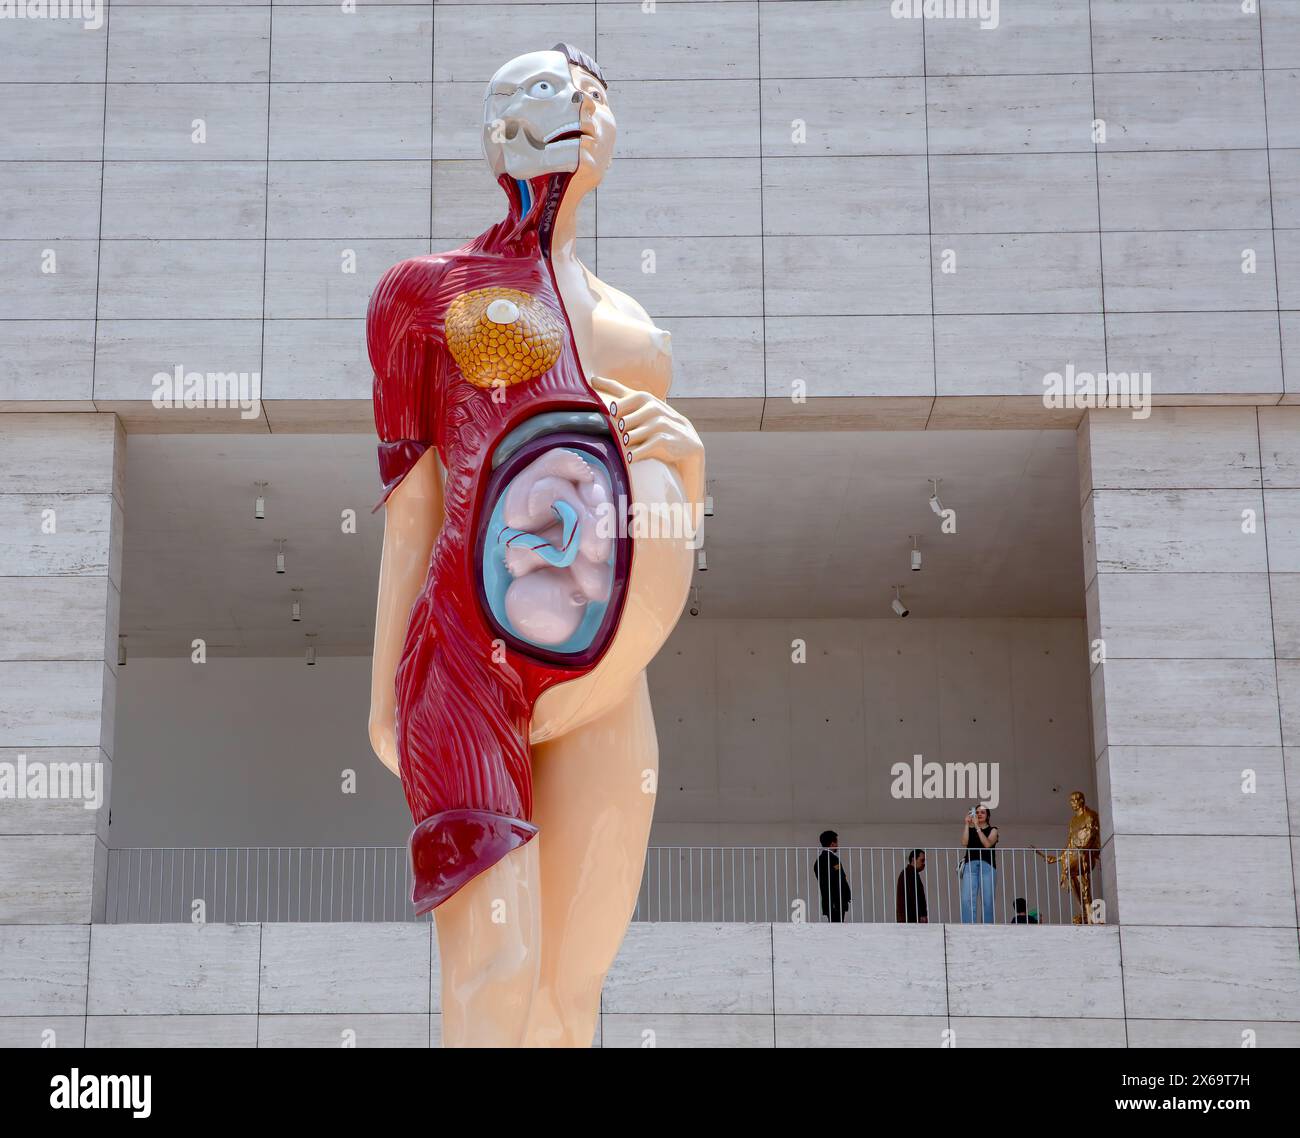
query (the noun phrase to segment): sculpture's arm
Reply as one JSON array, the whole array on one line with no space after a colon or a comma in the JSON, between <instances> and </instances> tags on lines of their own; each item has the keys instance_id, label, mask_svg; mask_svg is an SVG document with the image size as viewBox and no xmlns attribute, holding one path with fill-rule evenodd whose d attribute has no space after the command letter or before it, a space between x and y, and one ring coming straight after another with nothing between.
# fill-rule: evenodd
<instances>
[{"instance_id":1,"label":"sculpture's arm","mask_svg":"<svg viewBox=\"0 0 1300 1138\"><path fill-rule=\"evenodd\" d=\"M386 504L384 540L378 590L372 675L369 735L374 752L389 769L399 774L395 716L396 712L395 677L405 641L410 611L426 579L432 547L443 522L443 481L436 450L430 447L390 495Z\"/></svg>"}]
</instances>

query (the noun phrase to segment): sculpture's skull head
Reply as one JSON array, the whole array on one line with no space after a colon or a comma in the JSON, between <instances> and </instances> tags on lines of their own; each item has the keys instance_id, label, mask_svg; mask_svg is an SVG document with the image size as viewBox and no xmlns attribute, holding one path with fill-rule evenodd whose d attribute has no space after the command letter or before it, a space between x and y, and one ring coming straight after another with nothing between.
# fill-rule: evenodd
<instances>
[{"instance_id":1,"label":"sculpture's skull head","mask_svg":"<svg viewBox=\"0 0 1300 1138\"><path fill-rule=\"evenodd\" d=\"M595 63L582 53L564 44L555 49L519 55L500 68L489 83L484 106L483 141L485 153L494 174L524 180L551 173L577 172L587 167L597 182L611 158L616 127L605 96L605 84Z\"/></svg>"}]
</instances>

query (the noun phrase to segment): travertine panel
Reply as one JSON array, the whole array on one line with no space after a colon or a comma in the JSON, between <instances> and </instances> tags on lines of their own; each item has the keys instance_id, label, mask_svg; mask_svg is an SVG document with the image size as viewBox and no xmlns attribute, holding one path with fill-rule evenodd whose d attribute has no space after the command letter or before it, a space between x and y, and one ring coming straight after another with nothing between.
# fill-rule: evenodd
<instances>
[{"instance_id":1,"label":"travertine panel","mask_svg":"<svg viewBox=\"0 0 1300 1138\"><path fill-rule=\"evenodd\" d=\"M258 960L262 927L257 925L157 925L95 925L92 937L87 1011L92 1015L153 1015L254 1014L258 1007Z\"/></svg>"},{"instance_id":2,"label":"travertine panel","mask_svg":"<svg viewBox=\"0 0 1300 1138\"><path fill-rule=\"evenodd\" d=\"M1125 1046L1125 1024L1122 1018L1106 1019L1027 1017L954 1017L949 1021L955 1047L1015 1048L1030 1047L1053 1048L1121 1048Z\"/></svg>"},{"instance_id":3,"label":"travertine panel","mask_svg":"<svg viewBox=\"0 0 1300 1138\"><path fill-rule=\"evenodd\" d=\"M924 156L846 155L829 157L765 157L762 163L761 201L763 232L774 235L829 235L853 232L876 234L919 233L927 229L926 162ZM720 163L695 160L697 166L713 172ZM602 189L601 230L605 232L605 193ZM737 187L741 204L746 202L746 182ZM710 179L716 203L716 175ZM658 167L660 162L636 164ZM713 204L714 212L723 208L720 204Z\"/></svg>"},{"instance_id":4,"label":"travertine panel","mask_svg":"<svg viewBox=\"0 0 1300 1138\"><path fill-rule=\"evenodd\" d=\"M946 1015L912 1016L818 1014L814 1015L778 1014L776 1018L776 1046L788 1048L870 1047L897 1047L918 1048L942 1046L949 1021Z\"/></svg>"},{"instance_id":5,"label":"travertine panel","mask_svg":"<svg viewBox=\"0 0 1300 1138\"><path fill-rule=\"evenodd\" d=\"M95 889L94 874L98 840L93 833L76 835L37 834L0 836L0 924L30 924L88 923L92 919Z\"/></svg>"},{"instance_id":6,"label":"travertine panel","mask_svg":"<svg viewBox=\"0 0 1300 1138\"><path fill-rule=\"evenodd\" d=\"M424 922L408 924L375 924L341 923L315 924L267 923L262 933L260 1013L427 1013L430 1009L430 952L431 926Z\"/></svg>"},{"instance_id":7,"label":"travertine panel","mask_svg":"<svg viewBox=\"0 0 1300 1138\"><path fill-rule=\"evenodd\" d=\"M369 1047L404 1048L425 1048L429 1046L430 1027L428 1014L343 1014L321 1015L263 1015L257 1019L257 1047L320 1048Z\"/></svg>"},{"instance_id":8,"label":"travertine panel","mask_svg":"<svg viewBox=\"0 0 1300 1138\"><path fill-rule=\"evenodd\" d=\"M1102 307L1100 251L1094 234L1013 234L965 235L936 232L930 241L934 308L936 314L1077 313L1100 312ZM1076 361L1081 369L1090 361Z\"/></svg>"},{"instance_id":9,"label":"travertine panel","mask_svg":"<svg viewBox=\"0 0 1300 1138\"><path fill-rule=\"evenodd\" d=\"M795 381L801 382L810 403L818 399L874 396L888 390L926 397L934 395L933 341L930 317L831 316L786 318L769 316L764 323L769 405L775 414L782 400L789 401L796 390ZM878 398L872 407L888 402Z\"/></svg>"},{"instance_id":10,"label":"travertine panel","mask_svg":"<svg viewBox=\"0 0 1300 1138\"><path fill-rule=\"evenodd\" d=\"M995 1009L1003 1015L1033 1017L1123 1018L1118 929L1111 927L1040 926L1033 936L1008 936L1006 930L991 926L945 925L949 1015L978 1017Z\"/></svg>"},{"instance_id":11,"label":"travertine panel","mask_svg":"<svg viewBox=\"0 0 1300 1138\"><path fill-rule=\"evenodd\" d=\"M432 79L433 20L430 12L419 6L387 5L358 5L355 12L285 5L275 16L270 64L272 82L426 82ZM509 27L509 22L492 21L491 27ZM475 77L485 83L491 73Z\"/></svg>"},{"instance_id":12,"label":"travertine panel","mask_svg":"<svg viewBox=\"0 0 1300 1138\"><path fill-rule=\"evenodd\" d=\"M86 1046L90 1048L195 1048L228 1047L251 1048L257 1045L258 1021L256 1015L134 1015L120 1016L94 1015L87 1017L85 1029Z\"/></svg>"},{"instance_id":13,"label":"travertine panel","mask_svg":"<svg viewBox=\"0 0 1300 1138\"><path fill-rule=\"evenodd\" d=\"M1263 83L1259 71L1229 71L1221 72L1122 74L1097 75L1094 80L1096 117L1106 122L1106 151L1258 149L1266 145ZM1090 112L1085 118L1089 124L1093 117Z\"/></svg>"},{"instance_id":14,"label":"travertine panel","mask_svg":"<svg viewBox=\"0 0 1300 1138\"><path fill-rule=\"evenodd\" d=\"M1294 1020L1300 1003L1300 968L1295 929L1161 928L1125 928L1121 930L1127 1015L1137 1019L1149 1018Z\"/></svg>"},{"instance_id":15,"label":"travertine panel","mask_svg":"<svg viewBox=\"0 0 1300 1138\"><path fill-rule=\"evenodd\" d=\"M1265 488L1300 488L1300 407L1260 408L1257 413L1259 441L1264 484Z\"/></svg>"},{"instance_id":16,"label":"travertine panel","mask_svg":"<svg viewBox=\"0 0 1300 1138\"><path fill-rule=\"evenodd\" d=\"M125 440L111 416L88 414L12 414L0 418L0 494L106 495L119 493ZM52 453L60 456L57 464L48 461Z\"/></svg>"},{"instance_id":17,"label":"travertine panel","mask_svg":"<svg viewBox=\"0 0 1300 1138\"><path fill-rule=\"evenodd\" d=\"M1272 621L1270 617L1270 577L1261 573L1101 573L1095 578L1099 611L1099 634L1105 642L1106 659L1226 659L1233 658L1272 659L1274 651Z\"/></svg>"},{"instance_id":18,"label":"travertine panel","mask_svg":"<svg viewBox=\"0 0 1300 1138\"><path fill-rule=\"evenodd\" d=\"M1126 1023L1129 1048L1219 1048L1240 1049L1248 1042L1258 1047L1300 1047L1300 1022L1267 1022L1259 1020L1230 1020L1148 1019L1130 1018Z\"/></svg>"},{"instance_id":19,"label":"travertine panel","mask_svg":"<svg viewBox=\"0 0 1300 1138\"><path fill-rule=\"evenodd\" d=\"M1270 574L1300 573L1300 489L1269 489L1263 494L1268 526L1268 561Z\"/></svg>"},{"instance_id":20,"label":"travertine panel","mask_svg":"<svg viewBox=\"0 0 1300 1138\"><path fill-rule=\"evenodd\" d=\"M385 83L368 86L360 99L353 83L312 83L308 84L276 84L272 90L274 113L270 119L270 160L418 160L427 162L431 156L432 88L428 83Z\"/></svg>"},{"instance_id":21,"label":"travertine panel","mask_svg":"<svg viewBox=\"0 0 1300 1138\"><path fill-rule=\"evenodd\" d=\"M700 80L752 78L759 74L758 5L747 3L725 5L684 4L648 12L638 5L606 5L595 22L595 56L614 59L609 75L612 80ZM537 12L532 30L534 39L549 36L553 41L572 10L574 28L582 29L581 17L592 18L591 5L552 4ZM495 24L480 30L484 45L482 65L489 75L499 61L514 53L498 42L500 35ZM444 23L440 20L437 31L444 35Z\"/></svg>"},{"instance_id":22,"label":"travertine panel","mask_svg":"<svg viewBox=\"0 0 1300 1138\"><path fill-rule=\"evenodd\" d=\"M946 1014L942 926L897 926L869 924L784 924L771 926L774 951L773 983L778 1014L815 1014L917 1016Z\"/></svg>"},{"instance_id":23,"label":"travertine panel","mask_svg":"<svg viewBox=\"0 0 1300 1138\"><path fill-rule=\"evenodd\" d=\"M88 924L74 925L28 925L0 926L0 1015L51 1017L84 1015L86 1010L87 976L90 930Z\"/></svg>"},{"instance_id":24,"label":"travertine panel","mask_svg":"<svg viewBox=\"0 0 1300 1138\"><path fill-rule=\"evenodd\" d=\"M111 700L112 673L103 662L0 662L0 747L103 747L108 750L112 747Z\"/></svg>"},{"instance_id":25,"label":"travertine panel","mask_svg":"<svg viewBox=\"0 0 1300 1138\"><path fill-rule=\"evenodd\" d=\"M603 986L603 1012L651 1013L658 1012L745 1014L772 1012L772 931L769 926L737 924L723 925L633 924Z\"/></svg>"},{"instance_id":26,"label":"travertine panel","mask_svg":"<svg viewBox=\"0 0 1300 1138\"><path fill-rule=\"evenodd\" d=\"M85 1033L85 1017L63 1016L0 1016L0 1048L17 1048L80 1047L84 1045Z\"/></svg>"},{"instance_id":27,"label":"travertine panel","mask_svg":"<svg viewBox=\"0 0 1300 1138\"><path fill-rule=\"evenodd\" d=\"M1093 674L1104 673L1105 691L1106 743L1111 746L1229 746L1271 747L1279 745L1278 688L1272 661L1238 660L1122 660L1111 660Z\"/></svg>"},{"instance_id":28,"label":"travertine panel","mask_svg":"<svg viewBox=\"0 0 1300 1138\"><path fill-rule=\"evenodd\" d=\"M1217 229L1252 226L1263 228L1271 225L1268 156L1265 152L1193 151L1108 153L1103 150L1099 155L1102 226L1108 230Z\"/></svg>"},{"instance_id":29,"label":"travertine panel","mask_svg":"<svg viewBox=\"0 0 1300 1138\"><path fill-rule=\"evenodd\" d=\"M1110 311L1107 315L1106 336L1110 372L1148 376L1152 403L1214 402L1213 393L1232 393L1243 402L1274 402L1283 389L1278 320L1274 312L1151 312L1131 313Z\"/></svg>"},{"instance_id":30,"label":"travertine panel","mask_svg":"<svg viewBox=\"0 0 1300 1138\"><path fill-rule=\"evenodd\" d=\"M1264 573L1268 568L1262 498L1257 489L1149 490L1095 489L1091 499L1094 509L1098 571ZM1094 455L1093 472L1094 486L1101 475Z\"/></svg>"},{"instance_id":31,"label":"travertine panel","mask_svg":"<svg viewBox=\"0 0 1300 1138\"><path fill-rule=\"evenodd\" d=\"M894 19L887 7L870 0L764 0L761 12L761 56L766 75L810 77L859 73L870 75L920 75L923 71L922 21Z\"/></svg>"},{"instance_id":32,"label":"travertine panel","mask_svg":"<svg viewBox=\"0 0 1300 1138\"><path fill-rule=\"evenodd\" d=\"M1189 925L1295 927L1295 899L1288 838L1280 837L1180 835L1176 837L1132 836L1119 833L1114 840L1118 888L1123 899L1125 928L1140 925Z\"/></svg>"},{"instance_id":33,"label":"travertine panel","mask_svg":"<svg viewBox=\"0 0 1300 1138\"><path fill-rule=\"evenodd\" d=\"M265 160L269 93L266 83L202 83L180 82L108 86L105 122L105 158L111 162L183 162L192 174L198 169L188 164L200 161L253 163Z\"/></svg>"},{"instance_id":34,"label":"travertine panel","mask_svg":"<svg viewBox=\"0 0 1300 1138\"><path fill-rule=\"evenodd\" d=\"M186 12L171 8L138 8L125 6L112 23L112 49L107 60L109 82L266 82L269 77L268 64L271 21L269 9L219 7Z\"/></svg>"},{"instance_id":35,"label":"travertine panel","mask_svg":"<svg viewBox=\"0 0 1300 1138\"><path fill-rule=\"evenodd\" d=\"M103 838L106 832L112 765L103 751L97 748L0 748L0 763L12 764L16 784L21 756L26 756L27 788L33 787L33 767L40 763L44 768L40 776L48 788L50 774L55 777L57 785L63 788L60 797L10 797L0 800L0 835L79 834L98 834ZM97 795L102 796L102 804L98 810L86 808ZM98 764L87 779L85 764ZM40 792L42 784L37 782L36 789Z\"/></svg>"},{"instance_id":36,"label":"travertine panel","mask_svg":"<svg viewBox=\"0 0 1300 1138\"><path fill-rule=\"evenodd\" d=\"M616 1013L605 1012L601 1018L602 1046L609 1048L652 1047L748 1048L774 1047L774 1017L770 1014L743 1015Z\"/></svg>"},{"instance_id":37,"label":"travertine panel","mask_svg":"<svg viewBox=\"0 0 1300 1138\"><path fill-rule=\"evenodd\" d=\"M1114 830L1121 834L1204 834L1206 818L1214 818L1216 831L1231 835L1277 835L1286 833L1286 798L1281 751L1276 747L1155 746L1139 747L1111 746L1098 765L1107 769L1109 809ZM1253 773L1255 792L1247 793L1242 788L1250 785L1248 771ZM1104 837L1110 835L1103 816Z\"/></svg>"}]
</instances>

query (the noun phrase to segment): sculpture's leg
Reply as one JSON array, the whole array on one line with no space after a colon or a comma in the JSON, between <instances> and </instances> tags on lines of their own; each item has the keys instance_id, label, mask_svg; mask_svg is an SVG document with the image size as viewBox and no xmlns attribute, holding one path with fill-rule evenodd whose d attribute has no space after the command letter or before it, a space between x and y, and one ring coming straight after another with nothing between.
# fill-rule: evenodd
<instances>
[{"instance_id":1,"label":"sculpture's leg","mask_svg":"<svg viewBox=\"0 0 1300 1138\"><path fill-rule=\"evenodd\" d=\"M516 849L467 884L435 910L441 973L443 1047L522 1047L537 984L540 958L539 837Z\"/></svg>"},{"instance_id":2,"label":"sculpture's leg","mask_svg":"<svg viewBox=\"0 0 1300 1138\"><path fill-rule=\"evenodd\" d=\"M1076 886L1082 914L1082 924L1092 924L1091 901L1091 891L1090 868L1084 863L1079 868L1076 878Z\"/></svg>"},{"instance_id":3,"label":"sculpture's leg","mask_svg":"<svg viewBox=\"0 0 1300 1138\"><path fill-rule=\"evenodd\" d=\"M540 826L543 897L541 976L527 1043L532 1046L590 1047L595 1033L602 983L624 937L639 891L654 802L658 763L657 742L645 675L641 672L628 695L600 717L534 749L534 822Z\"/></svg>"}]
</instances>

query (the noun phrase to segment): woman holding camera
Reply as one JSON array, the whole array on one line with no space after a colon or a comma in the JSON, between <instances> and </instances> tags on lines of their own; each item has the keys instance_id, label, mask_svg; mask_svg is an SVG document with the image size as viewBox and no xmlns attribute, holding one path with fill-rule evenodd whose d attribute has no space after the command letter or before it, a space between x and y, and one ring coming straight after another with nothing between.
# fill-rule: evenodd
<instances>
[{"instance_id":1,"label":"woman holding camera","mask_svg":"<svg viewBox=\"0 0 1300 1138\"><path fill-rule=\"evenodd\" d=\"M996 874L996 847L999 835L997 829L991 825L991 814L987 807L980 804L968 812L964 821L963 846L966 850L960 868L961 923L994 923L994 894Z\"/></svg>"}]
</instances>

